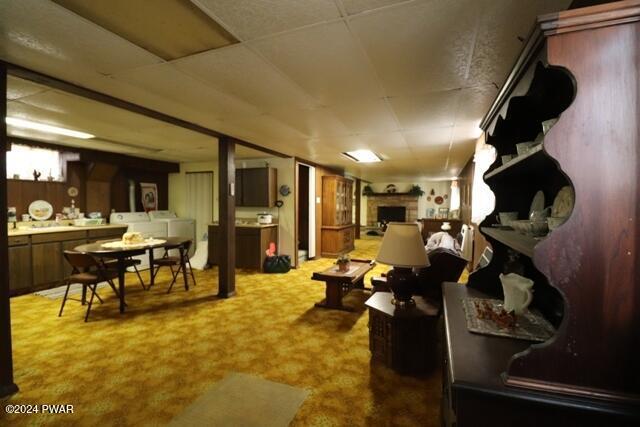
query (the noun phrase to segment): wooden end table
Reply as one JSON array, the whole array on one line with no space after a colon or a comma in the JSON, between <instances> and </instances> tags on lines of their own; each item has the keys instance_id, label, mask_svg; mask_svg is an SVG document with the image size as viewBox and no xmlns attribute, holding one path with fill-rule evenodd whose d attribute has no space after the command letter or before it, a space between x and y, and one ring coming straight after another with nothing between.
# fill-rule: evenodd
<instances>
[{"instance_id":1,"label":"wooden end table","mask_svg":"<svg viewBox=\"0 0 640 427\"><path fill-rule=\"evenodd\" d=\"M353 289L366 289L364 286L364 275L375 267L375 262L368 260L351 260L348 272L339 272L337 264L320 272L313 273L312 280L324 281L326 285L326 298L322 302L314 304L317 307L347 311L354 311L354 309L343 305L342 298Z\"/></svg>"},{"instance_id":2,"label":"wooden end table","mask_svg":"<svg viewBox=\"0 0 640 427\"><path fill-rule=\"evenodd\" d=\"M414 296L415 306L397 308L392 302L393 295L389 292L376 292L364 303L369 309L369 327L370 349L373 360L380 361L400 374L420 374L426 372L435 365L436 357L438 306L432 302L419 296Z\"/></svg>"}]
</instances>

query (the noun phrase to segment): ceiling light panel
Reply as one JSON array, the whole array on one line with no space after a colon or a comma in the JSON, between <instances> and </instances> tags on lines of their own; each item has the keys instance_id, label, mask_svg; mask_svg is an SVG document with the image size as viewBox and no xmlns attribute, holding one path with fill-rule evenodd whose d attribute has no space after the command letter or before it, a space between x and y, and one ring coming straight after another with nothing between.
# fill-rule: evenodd
<instances>
[{"instance_id":1,"label":"ceiling light panel","mask_svg":"<svg viewBox=\"0 0 640 427\"><path fill-rule=\"evenodd\" d=\"M337 22L303 29L254 42L251 44L269 60L293 80L307 93L326 106L366 99L377 99L383 96L382 90L377 81L373 69L362 51L343 22Z\"/></svg>"},{"instance_id":2,"label":"ceiling light panel","mask_svg":"<svg viewBox=\"0 0 640 427\"><path fill-rule=\"evenodd\" d=\"M84 132L56 126L44 123L13 117L5 117L5 121L7 125L19 128L35 130L40 132L57 134L82 139L87 139L94 138L95 135Z\"/></svg>"},{"instance_id":3,"label":"ceiling light panel","mask_svg":"<svg viewBox=\"0 0 640 427\"><path fill-rule=\"evenodd\" d=\"M375 153L369 150L363 150L357 150L345 152L343 154L355 161L359 163L374 163L381 162L382 158Z\"/></svg>"},{"instance_id":4,"label":"ceiling light panel","mask_svg":"<svg viewBox=\"0 0 640 427\"><path fill-rule=\"evenodd\" d=\"M219 91L239 98L263 111L267 112L284 105L297 108L308 108L318 104L274 67L244 45L238 45L224 49L213 51L183 59L172 64L185 73L195 77Z\"/></svg>"},{"instance_id":5,"label":"ceiling light panel","mask_svg":"<svg viewBox=\"0 0 640 427\"><path fill-rule=\"evenodd\" d=\"M394 96L457 88L465 85L468 68L474 44L474 32L484 3L476 0L435 0L426 2L415 2L399 7L383 9L358 16L350 21L350 26L362 42L382 81L388 96ZM390 27L394 31L383 31Z\"/></svg>"},{"instance_id":6,"label":"ceiling light panel","mask_svg":"<svg viewBox=\"0 0 640 427\"><path fill-rule=\"evenodd\" d=\"M115 0L52 0L60 5L132 43L166 60L171 60L236 43L236 39L221 26L190 1L161 0L147 1Z\"/></svg>"},{"instance_id":7,"label":"ceiling light panel","mask_svg":"<svg viewBox=\"0 0 640 427\"><path fill-rule=\"evenodd\" d=\"M215 16L242 40L246 40L277 33L317 23L340 18L340 12L333 1L321 0L234 0L193 0Z\"/></svg>"},{"instance_id":8,"label":"ceiling light panel","mask_svg":"<svg viewBox=\"0 0 640 427\"><path fill-rule=\"evenodd\" d=\"M58 77L66 77L72 81L77 81L79 75L86 71L96 73L109 74L119 70L161 62L160 58L126 41L83 19L54 3L37 0L0 1L0 26L3 30L2 51L2 59L14 63Z\"/></svg>"}]
</instances>

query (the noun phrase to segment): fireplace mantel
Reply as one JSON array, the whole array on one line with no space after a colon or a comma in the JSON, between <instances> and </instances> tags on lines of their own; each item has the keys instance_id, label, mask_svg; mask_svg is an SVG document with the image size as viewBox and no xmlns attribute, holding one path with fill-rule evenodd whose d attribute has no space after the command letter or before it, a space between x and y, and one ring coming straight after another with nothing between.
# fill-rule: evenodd
<instances>
[{"instance_id":1,"label":"fireplace mantel","mask_svg":"<svg viewBox=\"0 0 640 427\"><path fill-rule=\"evenodd\" d=\"M406 217L405 221L410 222L416 221L418 217L418 202L419 196L406 193L376 193L367 196L367 226L372 227L377 226L377 213L378 207L386 207L401 206L406 208Z\"/></svg>"}]
</instances>

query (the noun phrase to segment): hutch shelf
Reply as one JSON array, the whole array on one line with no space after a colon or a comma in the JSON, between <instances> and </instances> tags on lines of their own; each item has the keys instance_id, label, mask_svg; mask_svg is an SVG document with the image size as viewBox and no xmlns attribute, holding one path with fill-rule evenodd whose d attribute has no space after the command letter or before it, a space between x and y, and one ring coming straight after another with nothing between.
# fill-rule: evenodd
<instances>
[{"instance_id":1,"label":"hutch shelf","mask_svg":"<svg viewBox=\"0 0 640 427\"><path fill-rule=\"evenodd\" d=\"M446 344L442 414L445 425L469 426L554 425L640 425L640 366L637 360L640 349L640 231L637 221L640 203L640 133L638 108L640 96L640 0L628 0L540 16L513 69L481 125L485 133L487 143L495 147L498 158L483 177L496 196L495 210L479 226L493 249L492 262L470 275L468 285L443 284ZM503 298L499 274L515 271L535 281L533 305L557 329L552 339L540 344L468 333L460 300L466 296ZM497 212L515 211L526 220L534 194L543 191L548 207L564 186L572 186L576 199L569 220L541 240L492 226ZM514 154L518 143L543 139L540 147L503 165L499 160L503 155ZM542 139L542 121L559 119Z\"/></svg>"}]
</instances>

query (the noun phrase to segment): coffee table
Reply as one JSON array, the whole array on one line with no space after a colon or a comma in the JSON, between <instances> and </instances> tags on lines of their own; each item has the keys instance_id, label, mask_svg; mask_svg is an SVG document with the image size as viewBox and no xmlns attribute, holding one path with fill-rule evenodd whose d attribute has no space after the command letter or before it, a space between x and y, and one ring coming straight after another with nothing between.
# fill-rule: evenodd
<instances>
[{"instance_id":1,"label":"coffee table","mask_svg":"<svg viewBox=\"0 0 640 427\"><path fill-rule=\"evenodd\" d=\"M326 286L326 299L314 305L317 307L347 311L354 311L354 309L343 305L342 298L353 289L365 289L364 284L364 275L375 267L375 262L368 260L351 260L348 272L340 272L336 264L320 272L313 272L312 280L324 281Z\"/></svg>"}]
</instances>

